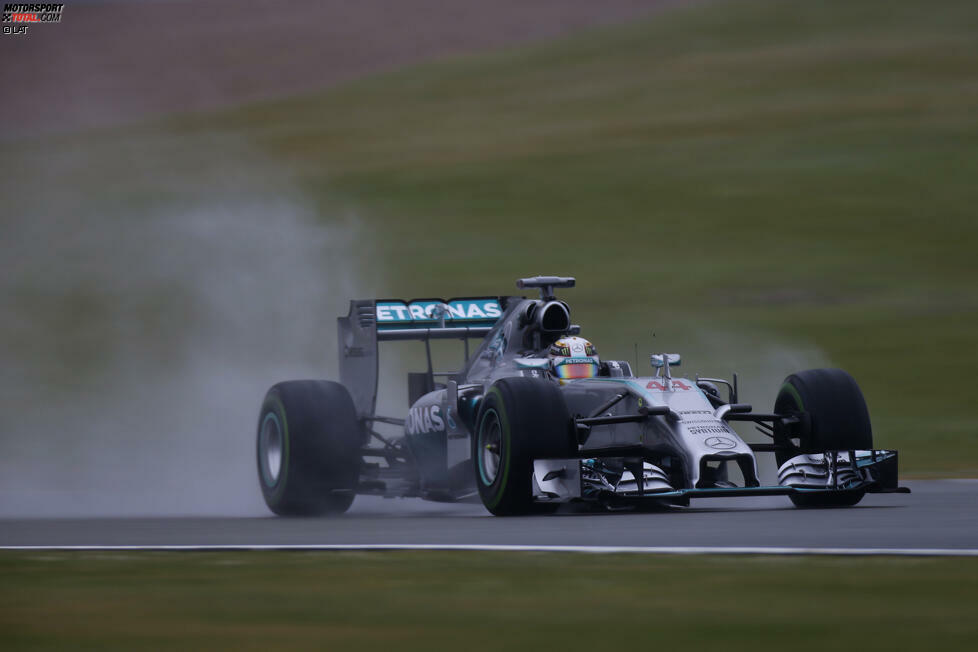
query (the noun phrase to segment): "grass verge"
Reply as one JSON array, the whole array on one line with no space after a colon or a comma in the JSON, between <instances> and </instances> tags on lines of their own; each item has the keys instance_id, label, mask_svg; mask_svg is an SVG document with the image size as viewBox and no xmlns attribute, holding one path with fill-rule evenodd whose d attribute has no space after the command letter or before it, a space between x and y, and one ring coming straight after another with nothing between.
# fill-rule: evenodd
<instances>
[{"instance_id":1,"label":"grass verge","mask_svg":"<svg viewBox=\"0 0 978 652\"><path fill-rule=\"evenodd\" d=\"M693 648L818 650L855 647L862 650L923 649L966 649L978 633L978 560L972 559L608 555L378 552L362 553L94 553L8 552L0 554L0 636L6 649L305 649L426 650L462 647L469 650L591 648L609 646L685 646Z\"/></svg>"}]
</instances>

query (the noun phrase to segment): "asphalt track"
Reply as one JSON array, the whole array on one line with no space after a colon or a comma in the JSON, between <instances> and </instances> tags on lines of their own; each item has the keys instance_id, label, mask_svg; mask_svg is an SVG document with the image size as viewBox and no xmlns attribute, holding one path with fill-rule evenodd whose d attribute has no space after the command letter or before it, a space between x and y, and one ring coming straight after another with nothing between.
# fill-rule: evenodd
<instances>
[{"instance_id":1,"label":"asphalt track","mask_svg":"<svg viewBox=\"0 0 978 652\"><path fill-rule=\"evenodd\" d=\"M608 546L667 551L751 552L912 551L942 550L974 555L978 549L978 480L907 481L914 493L867 496L860 505L849 509L797 510L783 497L698 500L689 507L650 513L563 513L542 517L498 518L488 515L480 504L439 504L413 500L387 500L360 496L349 513L339 517L302 519L269 517L245 518L170 518L0 519L0 547L25 546L54 547L181 547L400 546L429 547L572 547L599 550Z\"/></svg>"}]
</instances>

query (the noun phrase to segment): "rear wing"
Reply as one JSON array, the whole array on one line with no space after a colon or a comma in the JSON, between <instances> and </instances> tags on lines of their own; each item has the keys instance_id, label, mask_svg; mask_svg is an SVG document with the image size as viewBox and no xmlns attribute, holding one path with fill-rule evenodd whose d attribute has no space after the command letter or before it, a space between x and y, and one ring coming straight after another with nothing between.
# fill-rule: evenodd
<instances>
[{"instance_id":1,"label":"rear wing","mask_svg":"<svg viewBox=\"0 0 978 652\"><path fill-rule=\"evenodd\" d=\"M446 300L431 298L406 301L394 299L374 300L352 300L348 316L337 318L340 380L350 392L360 417L374 416L376 400L379 361L378 341L429 341L433 339L457 339L466 341L470 338L484 338L503 315L506 300L502 297L469 297ZM430 349L428 375L432 376Z\"/></svg>"},{"instance_id":2,"label":"rear wing","mask_svg":"<svg viewBox=\"0 0 978 652\"><path fill-rule=\"evenodd\" d=\"M375 306L375 318L377 326L377 337L379 341L400 340L452 339L474 337L485 337L502 315L501 301L498 297L455 298L447 301L439 299L417 299L407 302L396 300L377 300Z\"/></svg>"}]
</instances>

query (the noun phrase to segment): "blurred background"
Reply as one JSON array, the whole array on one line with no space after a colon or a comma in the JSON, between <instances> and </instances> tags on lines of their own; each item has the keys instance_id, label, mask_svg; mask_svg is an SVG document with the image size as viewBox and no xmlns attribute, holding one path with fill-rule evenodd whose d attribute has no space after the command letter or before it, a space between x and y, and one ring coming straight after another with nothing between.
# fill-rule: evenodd
<instances>
[{"instance_id":1,"label":"blurred background","mask_svg":"<svg viewBox=\"0 0 978 652\"><path fill-rule=\"evenodd\" d=\"M27 36L0 35L0 514L265 514L254 472L254 424L264 390L279 379L335 376L335 321L351 298L510 294L517 277L538 274L575 275L579 285L562 296L603 357L645 360L650 350L681 351L686 374L739 375L744 396L759 409L768 409L784 376L807 367L842 366L859 380L871 410L877 447L897 448L907 477L978 476L978 421L972 405L978 323L978 6L973 2L720 0L709 2L522 0L255 2L70 2L59 24L31 26ZM385 410L406 409L404 370L419 358L410 351L389 358Z\"/></svg>"}]
</instances>

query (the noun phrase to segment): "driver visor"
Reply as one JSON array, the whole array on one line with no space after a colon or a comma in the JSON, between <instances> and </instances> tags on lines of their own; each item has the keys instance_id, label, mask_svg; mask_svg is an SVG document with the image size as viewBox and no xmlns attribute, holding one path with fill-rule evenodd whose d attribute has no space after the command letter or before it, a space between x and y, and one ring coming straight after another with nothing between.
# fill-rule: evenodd
<instances>
[{"instance_id":1,"label":"driver visor","mask_svg":"<svg viewBox=\"0 0 978 652\"><path fill-rule=\"evenodd\" d=\"M555 369L555 373L559 379L570 379L591 378L597 376L598 365L593 362L568 362L557 365Z\"/></svg>"}]
</instances>

